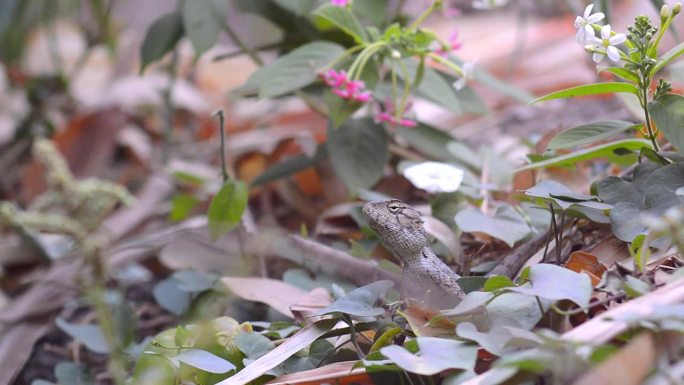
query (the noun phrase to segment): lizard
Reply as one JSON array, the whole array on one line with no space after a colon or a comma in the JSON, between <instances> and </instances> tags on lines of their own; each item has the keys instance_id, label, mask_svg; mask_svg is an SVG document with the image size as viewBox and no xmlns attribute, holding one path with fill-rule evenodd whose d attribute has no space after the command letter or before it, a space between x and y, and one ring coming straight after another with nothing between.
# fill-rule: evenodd
<instances>
[{"instance_id":1,"label":"lizard","mask_svg":"<svg viewBox=\"0 0 684 385\"><path fill-rule=\"evenodd\" d=\"M407 292L411 295L424 295L428 291L430 304L441 305L448 305L457 304L466 295L456 280L460 277L440 259L436 255L430 247L430 241L424 228L421 214L416 210L402 201L394 200L369 202L364 205L362 210L370 226L377 234L383 246L394 254L401 262L403 275L402 280L402 292Z\"/></svg>"}]
</instances>

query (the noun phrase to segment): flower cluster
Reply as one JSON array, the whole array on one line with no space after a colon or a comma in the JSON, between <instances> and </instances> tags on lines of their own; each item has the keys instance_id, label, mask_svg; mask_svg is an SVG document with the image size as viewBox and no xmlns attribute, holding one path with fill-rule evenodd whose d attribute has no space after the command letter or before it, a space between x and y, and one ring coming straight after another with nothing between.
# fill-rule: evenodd
<instances>
[{"instance_id":1,"label":"flower cluster","mask_svg":"<svg viewBox=\"0 0 684 385\"><path fill-rule=\"evenodd\" d=\"M330 69L321 75L324 82L329 86L333 88L332 92L342 98L363 103L370 101L372 96L370 91L365 90L365 83L360 80L350 80L347 74L344 70L338 72L333 69Z\"/></svg>"},{"instance_id":2,"label":"flower cluster","mask_svg":"<svg viewBox=\"0 0 684 385\"><path fill-rule=\"evenodd\" d=\"M604 19L605 15L600 12L592 14L593 4L591 4L586 7L582 16L577 16L574 22L574 26L577 30L576 39L579 44L585 45L585 49L592 54L592 58L595 63L600 63L606 55L615 63L621 62L620 51L616 46L626 41L626 35L623 33L615 33L611 31L611 25L600 26L600 38L595 35L595 28L599 28L595 23Z\"/></svg>"},{"instance_id":3,"label":"flower cluster","mask_svg":"<svg viewBox=\"0 0 684 385\"><path fill-rule=\"evenodd\" d=\"M349 0L331 0L331 4L335 6L341 7L345 7L351 3L351 1Z\"/></svg>"}]
</instances>

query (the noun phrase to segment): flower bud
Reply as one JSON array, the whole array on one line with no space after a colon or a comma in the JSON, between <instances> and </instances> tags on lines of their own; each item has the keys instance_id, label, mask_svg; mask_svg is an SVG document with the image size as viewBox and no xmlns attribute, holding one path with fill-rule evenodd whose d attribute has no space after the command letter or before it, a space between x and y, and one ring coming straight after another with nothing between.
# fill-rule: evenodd
<instances>
[{"instance_id":1,"label":"flower bud","mask_svg":"<svg viewBox=\"0 0 684 385\"><path fill-rule=\"evenodd\" d=\"M651 33L647 33L645 36L645 39L648 41L650 41L652 38L653 37Z\"/></svg>"},{"instance_id":2,"label":"flower bud","mask_svg":"<svg viewBox=\"0 0 684 385\"><path fill-rule=\"evenodd\" d=\"M667 4L665 4L661 7L660 12L661 21L666 19L670 16L670 12L669 8Z\"/></svg>"},{"instance_id":3,"label":"flower bud","mask_svg":"<svg viewBox=\"0 0 684 385\"><path fill-rule=\"evenodd\" d=\"M397 50L392 50L391 53L391 57L394 59L400 59L401 57L401 53Z\"/></svg>"},{"instance_id":4,"label":"flower bud","mask_svg":"<svg viewBox=\"0 0 684 385\"><path fill-rule=\"evenodd\" d=\"M589 53L593 53L596 52L595 46L591 45L585 45L584 47L585 51Z\"/></svg>"},{"instance_id":5,"label":"flower bud","mask_svg":"<svg viewBox=\"0 0 684 385\"><path fill-rule=\"evenodd\" d=\"M683 5L679 2L677 2L673 7L673 15L675 15L681 12L682 6Z\"/></svg>"}]
</instances>

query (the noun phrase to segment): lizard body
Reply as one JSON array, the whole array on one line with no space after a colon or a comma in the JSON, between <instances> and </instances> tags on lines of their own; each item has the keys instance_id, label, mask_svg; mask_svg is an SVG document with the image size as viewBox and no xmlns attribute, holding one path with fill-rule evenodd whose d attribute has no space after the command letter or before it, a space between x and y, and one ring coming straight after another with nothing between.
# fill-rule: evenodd
<instances>
[{"instance_id":1,"label":"lizard body","mask_svg":"<svg viewBox=\"0 0 684 385\"><path fill-rule=\"evenodd\" d=\"M430 241L423 226L423 221L420 213L408 205L398 200L367 202L363 208L363 212L368 220L370 226L378 235L383 246L401 260L403 271L403 286L407 288L410 295L423 295L429 291L431 303L441 305L454 305L466 295L456 281L460 277L435 255L429 245Z\"/></svg>"}]
</instances>

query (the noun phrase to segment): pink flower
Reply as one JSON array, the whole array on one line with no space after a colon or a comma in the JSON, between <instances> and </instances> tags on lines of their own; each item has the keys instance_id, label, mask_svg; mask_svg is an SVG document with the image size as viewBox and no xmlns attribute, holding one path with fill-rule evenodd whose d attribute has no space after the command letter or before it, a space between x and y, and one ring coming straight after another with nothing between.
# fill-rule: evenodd
<instances>
[{"instance_id":1,"label":"pink flower","mask_svg":"<svg viewBox=\"0 0 684 385\"><path fill-rule=\"evenodd\" d=\"M391 125L397 125L407 127L416 127L417 123L415 120L409 119L403 116L399 119L394 116L394 108L392 102L386 102L385 105L385 111L382 111L376 114L375 119L376 123L385 122ZM404 109L404 113L411 107L409 102Z\"/></svg>"},{"instance_id":2,"label":"pink flower","mask_svg":"<svg viewBox=\"0 0 684 385\"><path fill-rule=\"evenodd\" d=\"M364 103L370 101L372 97L372 92L365 90L365 83L359 80L351 81L344 70L338 72L333 69L330 69L321 75L324 82L333 89L332 92L342 98Z\"/></svg>"},{"instance_id":3,"label":"pink flower","mask_svg":"<svg viewBox=\"0 0 684 385\"><path fill-rule=\"evenodd\" d=\"M343 70L338 72L333 69L330 69L323 74L321 76L326 84L331 87L340 87L344 85L348 80L346 72Z\"/></svg>"},{"instance_id":4,"label":"pink flower","mask_svg":"<svg viewBox=\"0 0 684 385\"><path fill-rule=\"evenodd\" d=\"M332 5L340 7L346 7L350 1L351 0L332 0L330 1Z\"/></svg>"},{"instance_id":5,"label":"pink flower","mask_svg":"<svg viewBox=\"0 0 684 385\"><path fill-rule=\"evenodd\" d=\"M433 47L433 51L438 55L444 57L448 55L452 51L458 50L462 47L462 43L458 41L458 32L454 30L450 35L447 41L449 43L448 50L445 50L443 46L439 42L435 42L437 46Z\"/></svg>"}]
</instances>

